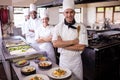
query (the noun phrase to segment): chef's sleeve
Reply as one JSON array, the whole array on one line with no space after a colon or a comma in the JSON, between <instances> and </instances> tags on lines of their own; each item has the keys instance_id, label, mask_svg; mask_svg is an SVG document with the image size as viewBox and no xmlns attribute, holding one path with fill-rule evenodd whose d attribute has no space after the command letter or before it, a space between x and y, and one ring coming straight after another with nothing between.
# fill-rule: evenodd
<instances>
[{"instance_id":1,"label":"chef's sleeve","mask_svg":"<svg viewBox=\"0 0 120 80\"><path fill-rule=\"evenodd\" d=\"M52 41L54 41L58 39L59 31L58 25L57 27L56 25L53 31Z\"/></svg>"}]
</instances>

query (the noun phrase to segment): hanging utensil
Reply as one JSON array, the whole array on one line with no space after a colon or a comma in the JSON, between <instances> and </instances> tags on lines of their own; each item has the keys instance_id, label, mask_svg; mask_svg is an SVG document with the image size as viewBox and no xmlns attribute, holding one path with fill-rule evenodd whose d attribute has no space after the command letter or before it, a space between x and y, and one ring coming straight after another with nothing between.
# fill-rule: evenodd
<instances>
[{"instance_id":1,"label":"hanging utensil","mask_svg":"<svg viewBox=\"0 0 120 80\"><path fill-rule=\"evenodd\" d=\"M79 38L80 26L77 27L78 38Z\"/></svg>"}]
</instances>

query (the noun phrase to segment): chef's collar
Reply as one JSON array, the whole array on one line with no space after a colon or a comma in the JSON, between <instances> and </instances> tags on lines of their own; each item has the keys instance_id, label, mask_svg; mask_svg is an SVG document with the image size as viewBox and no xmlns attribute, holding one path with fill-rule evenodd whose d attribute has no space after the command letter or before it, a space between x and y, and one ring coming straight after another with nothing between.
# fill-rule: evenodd
<instances>
[{"instance_id":1,"label":"chef's collar","mask_svg":"<svg viewBox=\"0 0 120 80\"><path fill-rule=\"evenodd\" d=\"M74 18L73 21L70 23L68 23L64 18L64 24L68 26L68 28L77 29L75 26L72 26L76 23L75 20Z\"/></svg>"},{"instance_id":2,"label":"chef's collar","mask_svg":"<svg viewBox=\"0 0 120 80\"><path fill-rule=\"evenodd\" d=\"M34 18L30 17L30 20L37 20L39 18L32 19Z\"/></svg>"}]
</instances>

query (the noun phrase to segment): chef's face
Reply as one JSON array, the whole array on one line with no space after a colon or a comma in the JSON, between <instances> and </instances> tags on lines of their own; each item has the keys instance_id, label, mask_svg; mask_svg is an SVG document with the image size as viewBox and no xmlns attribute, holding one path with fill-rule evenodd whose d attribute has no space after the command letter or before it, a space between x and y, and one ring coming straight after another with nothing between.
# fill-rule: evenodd
<instances>
[{"instance_id":1,"label":"chef's face","mask_svg":"<svg viewBox=\"0 0 120 80\"><path fill-rule=\"evenodd\" d=\"M38 18L37 17L37 12L36 11L32 11L31 13L30 11L30 15L32 19Z\"/></svg>"},{"instance_id":2,"label":"chef's face","mask_svg":"<svg viewBox=\"0 0 120 80\"><path fill-rule=\"evenodd\" d=\"M42 22L44 26L47 26L49 21L49 19L50 18L46 17L42 19Z\"/></svg>"},{"instance_id":3,"label":"chef's face","mask_svg":"<svg viewBox=\"0 0 120 80\"><path fill-rule=\"evenodd\" d=\"M63 14L64 14L65 18L68 23L71 23L74 19L75 11L72 9L66 9Z\"/></svg>"}]
</instances>

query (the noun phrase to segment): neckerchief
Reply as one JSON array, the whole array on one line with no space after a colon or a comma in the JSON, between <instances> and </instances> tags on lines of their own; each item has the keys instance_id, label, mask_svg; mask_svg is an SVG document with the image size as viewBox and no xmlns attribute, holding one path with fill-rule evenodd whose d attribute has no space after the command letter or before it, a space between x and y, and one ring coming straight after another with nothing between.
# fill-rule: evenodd
<instances>
[{"instance_id":1,"label":"neckerchief","mask_svg":"<svg viewBox=\"0 0 120 80\"><path fill-rule=\"evenodd\" d=\"M77 29L75 26L72 26L76 23L74 19L72 22L73 23L69 23L65 20L64 19L64 24L69 26L68 27L68 28Z\"/></svg>"}]
</instances>

